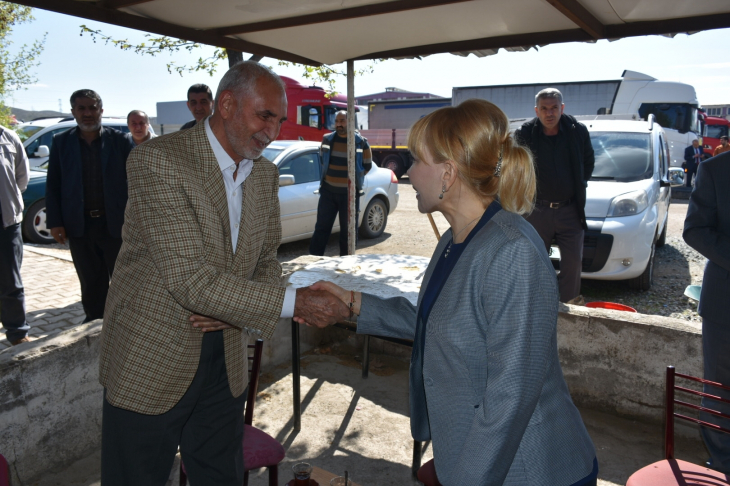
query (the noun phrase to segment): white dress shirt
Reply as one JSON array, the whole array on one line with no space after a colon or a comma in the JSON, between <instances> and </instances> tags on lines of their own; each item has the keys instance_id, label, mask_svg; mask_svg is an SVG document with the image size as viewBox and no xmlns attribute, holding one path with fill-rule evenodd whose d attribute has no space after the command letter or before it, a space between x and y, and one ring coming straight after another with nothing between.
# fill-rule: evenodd
<instances>
[{"instance_id":1,"label":"white dress shirt","mask_svg":"<svg viewBox=\"0 0 730 486\"><path fill-rule=\"evenodd\" d=\"M210 128L209 118L206 118L204 123L207 137L219 165L224 181L227 199L232 248L235 255L241 220L243 193L243 183L250 174L253 167L253 161L249 159L244 159L239 163L237 168L235 161L231 158L222 146ZM296 290L291 287L287 287L280 317L285 318L293 318L296 295ZM237 169L236 180L232 176Z\"/></svg>"}]
</instances>

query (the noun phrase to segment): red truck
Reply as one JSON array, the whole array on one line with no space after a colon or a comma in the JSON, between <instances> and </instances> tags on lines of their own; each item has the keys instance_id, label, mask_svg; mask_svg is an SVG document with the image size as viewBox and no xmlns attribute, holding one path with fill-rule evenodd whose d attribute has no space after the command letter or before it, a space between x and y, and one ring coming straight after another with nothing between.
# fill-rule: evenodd
<instances>
[{"instance_id":1,"label":"red truck","mask_svg":"<svg viewBox=\"0 0 730 486\"><path fill-rule=\"evenodd\" d=\"M330 97L326 96L327 92L321 87L315 86L306 86L291 78L281 76L286 85L286 93L288 101L288 118L282 125L278 140L304 140L320 142L324 135L334 130L334 122L336 111L347 109L347 99L345 95L339 94ZM362 130L364 123L356 123L361 135L368 139L373 154L374 162L379 166L389 168L400 178L410 166L410 156L406 146L407 129L395 131L390 129L372 130ZM356 112L361 113L360 107L356 107Z\"/></svg>"},{"instance_id":2,"label":"red truck","mask_svg":"<svg viewBox=\"0 0 730 486\"><path fill-rule=\"evenodd\" d=\"M729 136L730 122L724 118L704 115L704 125L702 135L703 135L702 140L704 152L711 157L713 156L714 150L720 143L720 136Z\"/></svg>"}]
</instances>

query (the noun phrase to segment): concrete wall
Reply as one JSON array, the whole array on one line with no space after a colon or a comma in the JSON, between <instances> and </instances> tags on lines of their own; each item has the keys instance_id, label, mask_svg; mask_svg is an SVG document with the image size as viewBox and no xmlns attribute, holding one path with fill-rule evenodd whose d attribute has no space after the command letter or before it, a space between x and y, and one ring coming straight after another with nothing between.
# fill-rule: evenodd
<instances>
[{"instance_id":1,"label":"concrete wall","mask_svg":"<svg viewBox=\"0 0 730 486\"><path fill-rule=\"evenodd\" d=\"M57 471L86 456L100 446L102 388L98 383L98 359L101 322L96 321L65 332L0 352L0 451L9 461L14 486L28 484L51 471ZM674 319L564 305L558 321L558 344L564 373L575 402L579 405L655 423L661 421L664 391L664 373L666 365L674 364L680 372L700 375L702 368L701 331L698 325ZM265 344L264 369L291 362L291 319L281 319L272 340ZM300 330L303 353L323 341L348 340L357 346L363 338L338 329L320 330L301 326ZM371 352L408 358L410 348L372 339Z\"/></svg>"}]
</instances>

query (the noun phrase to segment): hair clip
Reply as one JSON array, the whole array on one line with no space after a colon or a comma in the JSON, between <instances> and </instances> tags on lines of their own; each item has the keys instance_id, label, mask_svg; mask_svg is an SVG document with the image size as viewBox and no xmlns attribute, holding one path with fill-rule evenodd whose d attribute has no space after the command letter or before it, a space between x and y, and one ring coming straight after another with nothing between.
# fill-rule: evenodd
<instances>
[{"instance_id":1,"label":"hair clip","mask_svg":"<svg viewBox=\"0 0 730 486\"><path fill-rule=\"evenodd\" d=\"M503 154L502 148L500 148L499 158L494 171L494 177L500 177L501 173Z\"/></svg>"}]
</instances>

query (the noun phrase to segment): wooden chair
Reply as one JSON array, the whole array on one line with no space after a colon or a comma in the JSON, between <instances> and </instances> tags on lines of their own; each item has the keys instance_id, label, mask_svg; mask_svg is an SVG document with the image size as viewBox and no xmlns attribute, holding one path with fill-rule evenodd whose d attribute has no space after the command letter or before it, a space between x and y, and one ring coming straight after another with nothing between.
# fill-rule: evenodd
<instances>
[{"instance_id":1,"label":"wooden chair","mask_svg":"<svg viewBox=\"0 0 730 486\"><path fill-rule=\"evenodd\" d=\"M649 465L636 472L628 479L626 486L690 486L694 485L713 486L730 485L730 477L706 467L675 459L674 454L674 417L700 425L718 431L730 434L730 430L721 427L704 421L675 412L675 404L729 419L729 415L710 409L676 399L674 394L676 390L730 404L730 400L725 399L717 396L675 385L675 377L679 377L730 391L730 387L718 383L687 375L676 373L673 366L668 366L666 374L665 439L665 456L664 460Z\"/></svg>"},{"instance_id":2,"label":"wooden chair","mask_svg":"<svg viewBox=\"0 0 730 486\"><path fill-rule=\"evenodd\" d=\"M9 466L6 460L2 454L0 454L0 486L10 486Z\"/></svg>"},{"instance_id":3,"label":"wooden chair","mask_svg":"<svg viewBox=\"0 0 730 486\"><path fill-rule=\"evenodd\" d=\"M285 458L285 451L282 445L272 437L263 431L252 426L252 421L260 374L263 345L263 340L259 338L254 344L247 347L254 350L253 356L249 356L249 380L247 400L244 416L244 428L243 451L245 471L243 486L248 486L249 471L265 467L269 470L269 486L278 486L278 464ZM180 485L184 486L187 482L184 466L181 460Z\"/></svg>"},{"instance_id":4,"label":"wooden chair","mask_svg":"<svg viewBox=\"0 0 730 486\"><path fill-rule=\"evenodd\" d=\"M441 484L438 480L436 473L433 458L421 466L417 473L417 479L426 486L441 486Z\"/></svg>"}]
</instances>

